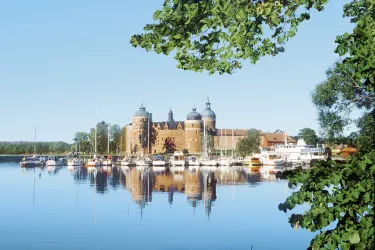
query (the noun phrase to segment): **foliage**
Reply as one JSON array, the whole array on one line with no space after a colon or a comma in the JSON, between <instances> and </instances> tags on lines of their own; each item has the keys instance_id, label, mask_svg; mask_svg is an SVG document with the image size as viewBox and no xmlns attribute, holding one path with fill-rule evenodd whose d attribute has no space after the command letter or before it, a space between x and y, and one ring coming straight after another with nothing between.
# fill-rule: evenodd
<instances>
[{"instance_id":1,"label":"foliage","mask_svg":"<svg viewBox=\"0 0 375 250\"><path fill-rule=\"evenodd\" d=\"M138 152L139 148L138 149L138 144L135 144L132 150L132 151L134 154Z\"/></svg>"},{"instance_id":2,"label":"foliage","mask_svg":"<svg viewBox=\"0 0 375 250\"><path fill-rule=\"evenodd\" d=\"M119 146L120 142L120 136L121 136L120 132L121 130L119 126L115 124L111 125L110 124L105 122L106 121L102 121L96 124L98 125L94 128L91 128L90 131L89 136L90 134L90 140L92 148L95 149L95 131L96 129L97 137L97 152L95 153L103 154L107 152L108 136L108 127L109 129L110 135L109 140L110 138L110 152L116 152Z\"/></svg>"},{"instance_id":3,"label":"foliage","mask_svg":"<svg viewBox=\"0 0 375 250\"><path fill-rule=\"evenodd\" d=\"M279 205L279 209L284 211L291 210L298 205L306 203L310 204L310 209L303 214L292 214L289 220L291 226L298 230L298 226L313 232L324 230L310 242L311 249L373 249L374 245L375 226L374 223L375 177L375 150L365 155L353 157L347 163L332 161L325 161L319 162L310 169L304 170L285 171L282 176L289 179L289 187L300 189L292 194L285 202ZM328 230L325 228L330 225L335 225L334 229Z\"/></svg>"},{"instance_id":4,"label":"foliage","mask_svg":"<svg viewBox=\"0 0 375 250\"><path fill-rule=\"evenodd\" d=\"M168 137L169 138L166 138L163 145L163 149L165 149L165 153L172 153L176 150L176 146L172 139Z\"/></svg>"},{"instance_id":5,"label":"foliage","mask_svg":"<svg viewBox=\"0 0 375 250\"><path fill-rule=\"evenodd\" d=\"M318 137L313 129L309 128L304 128L300 130L298 134L298 138L302 138L306 143L307 144L312 145L316 145L319 141Z\"/></svg>"},{"instance_id":6,"label":"foliage","mask_svg":"<svg viewBox=\"0 0 375 250\"><path fill-rule=\"evenodd\" d=\"M254 129L250 129L249 131L248 129L246 136L238 142L236 146L236 150L237 154L243 157L244 157L253 153L257 151L259 151L260 141L258 130Z\"/></svg>"},{"instance_id":7,"label":"foliage","mask_svg":"<svg viewBox=\"0 0 375 250\"><path fill-rule=\"evenodd\" d=\"M152 50L167 55L173 51L178 62L177 67L181 69L200 72L206 70L211 74L217 72L221 74L231 73L236 69L241 68L241 60L249 60L254 64L263 56L270 55L274 56L284 51L283 46L288 39L294 36L300 23L310 19L309 10L314 9L321 11L328 0L298 0L264 1L240 0L233 1L223 0L165 0L162 9L155 12L153 16L155 24L147 24L144 28L145 33L132 36L130 42L135 47L142 47L148 51Z\"/></svg>"},{"instance_id":8,"label":"foliage","mask_svg":"<svg viewBox=\"0 0 375 250\"><path fill-rule=\"evenodd\" d=\"M150 141L150 146L155 144L157 137L157 133L158 135L156 128L152 126L152 124L151 120L145 119L144 119L142 124L141 122L141 133L139 136L139 140L140 144L144 151L149 146L148 144ZM150 135L150 140L148 140L148 138ZM149 132L148 130L149 128Z\"/></svg>"},{"instance_id":9,"label":"foliage","mask_svg":"<svg viewBox=\"0 0 375 250\"><path fill-rule=\"evenodd\" d=\"M82 132L78 132L74 134L74 136L73 141L75 142L73 146L75 152L79 151L81 152L88 153L92 150L91 147L90 136L88 133ZM78 151L76 145L78 139Z\"/></svg>"},{"instance_id":10,"label":"foliage","mask_svg":"<svg viewBox=\"0 0 375 250\"><path fill-rule=\"evenodd\" d=\"M56 154L67 153L71 151L71 145L67 143L59 141L55 142L37 142L34 144L34 142L27 142L23 141L15 142L6 142L2 141L4 142L0 142L0 154L21 155L30 155L34 154L34 145L36 149L36 154Z\"/></svg>"}]
</instances>

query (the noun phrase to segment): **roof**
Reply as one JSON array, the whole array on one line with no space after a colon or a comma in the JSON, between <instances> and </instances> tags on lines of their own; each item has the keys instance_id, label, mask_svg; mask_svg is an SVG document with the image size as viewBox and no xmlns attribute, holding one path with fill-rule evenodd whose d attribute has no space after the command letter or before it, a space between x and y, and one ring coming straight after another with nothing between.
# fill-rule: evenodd
<instances>
[{"instance_id":1,"label":"roof","mask_svg":"<svg viewBox=\"0 0 375 250\"><path fill-rule=\"evenodd\" d=\"M200 120L202 119L201 114L196 111L196 108L193 108L192 112L188 113L187 116L187 120Z\"/></svg>"},{"instance_id":2,"label":"roof","mask_svg":"<svg viewBox=\"0 0 375 250\"><path fill-rule=\"evenodd\" d=\"M139 109L134 115L134 117L143 117L150 118L150 113L146 111L146 109L143 105L143 103L142 103Z\"/></svg>"},{"instance_id":3,"label":"roof","mask_svg":"<svg viewBox=\"0 0 375 250\"><path fill-rule=\"evenodd\" d=\"M263 133L260 135L263 135L266 141L267 140L269 142L280 142L284 143L285 140L284 135L285 134L279 133ZM293 138L291 136L287 136L287 142L290 143L296 143L297 141Z\"/></svg>"},{"instance_id":4,"label":"roof","mask_svg":"<svg viewBox=\"0 0 375 250\"><path fill-rule=\"evenodd\" d=\"M355 152L353 153L357 152L357 149L356 148L352 148L348 147L343 149L342 148L341 152Z\"/></svg>"},{"instance_id":5,"label":"roof","mask_svg":"<svg viewBox=\"0 0 375 250\"><path fill-rule=\"evenodd\" d=\"M202 118L209 118L216 119L216 115L214 111L210 109L212 108L210 106L211 104L208 98L207 99L206 107L201 113Z\"/></svg>"},{"instance_id":6,"label":"roof","mask_svg":"<svg viewBox=\"0 0 375 250\"><path fill-rule=\"evenodd\" d=\"M178 126L179 122L181 125L183 130L184 128L184 122L182 121L172 121L168 122L155 122L153 123L156 128L159 124L161 129L164 129L165 125L168 125L168 129L172 130L176 130Z\"/></svg>"},{"instance_id":7,"label":"roof","mask_svg":"<svg viewBox=\"0 0 375 250\"><path fill-rule=\"evenodd\" d=\"M247 132L247 130L245 129L218 129L217 134L219 136L232 136L232 131L234 136L246 136Z\"/></svg>"}]
</instances>

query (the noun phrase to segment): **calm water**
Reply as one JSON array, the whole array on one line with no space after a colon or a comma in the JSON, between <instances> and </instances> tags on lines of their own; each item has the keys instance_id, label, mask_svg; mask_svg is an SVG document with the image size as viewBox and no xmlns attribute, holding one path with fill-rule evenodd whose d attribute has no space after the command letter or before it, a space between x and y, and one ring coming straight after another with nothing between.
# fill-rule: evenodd
<instances>
[{"instance_id":1,"label":"calm water","mask_svg":"<svg viewBox=\"0 0 375 250\"><path fill-rule=\"evenodd\" d=\"M278 211L278 204L284 201L290 191L284 181L276 180L274 175L262 174L254 174L228 169L213 172L207 171L184 171L179 173L145 170L113 168L109 174L100 171L88 172L86 168L71 169L62 166L53 170L45 168L21 169L18 163L0 163L0 249L165 249L252 249L306 249L310 240L314 235L303 230L294 231L288 223L288 214Z\"/></svg>"}]
</instances>

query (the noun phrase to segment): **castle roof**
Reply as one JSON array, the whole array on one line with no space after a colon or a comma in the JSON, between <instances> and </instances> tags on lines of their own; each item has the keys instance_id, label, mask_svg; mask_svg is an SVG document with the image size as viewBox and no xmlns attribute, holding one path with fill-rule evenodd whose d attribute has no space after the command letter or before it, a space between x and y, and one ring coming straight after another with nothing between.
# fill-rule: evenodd
<instances>
[{"instance_id":1,"label":"castle roof","mask_svg":"<svg viewBox=\"0 0 375 250\"><path fill-rule=\"evenodd\" d=\"M187 114L187 118L185 119L190 120L201 120L202 118L200 113L196 111L196 108L194 108L191 110L193 111Z\"/></svg>"},{"instance_id":2,"label":"castle roof","mask_svg":"<svg viewBox=\"0 0 375 250\"><path fill-rule=\"evenodd\" d=\"M143 105L143 103L142 103L139 109L134 115L134 117L141 117L150 118L150 113L146 111L146 109Z\"/></svg>"},{"instance_id":3,"label":"castle roof","mask_svg":"<svg viewBox=\"0 0 375 250\"><path fill-rule=\"evenodd\" d=\"M209 98L207 98L206 108L201 112L202 119L203 118L210 118L216 120L216 115L214 111L212 110L210 106L211 104L209 100Z\"/></svg>"}]
</instances>

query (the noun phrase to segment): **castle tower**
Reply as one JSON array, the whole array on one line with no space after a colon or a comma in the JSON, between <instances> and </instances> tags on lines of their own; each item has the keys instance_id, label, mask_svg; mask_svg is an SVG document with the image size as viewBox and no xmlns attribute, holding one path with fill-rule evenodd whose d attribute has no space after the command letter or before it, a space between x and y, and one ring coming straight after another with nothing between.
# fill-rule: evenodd
<instances>
[{"instance_id":1,"label":"castle tower","mask_svg":"<svg viewBox=\"0 0 375 250\"><path fill-rule=\"evenodd\" d=\"M196 113L196 108L193 108L192 112L190 112L187 116L186 120L184 121L185 127L185 148L188 149L189 153L196 153L201 152L201 139L202 119L201 115L197 111Z\"/></svg>"},{"instance_id":2,"label":"castle tower","mask_svg":"<svg viewBox=\"0 0 375 250\"><path fill-rule=\"evenodd\" d=\"M212 130L212 131L216 130L216 116L215 112L210 108L211 104L209 100L209 98L207 98L206 107L201 113L201 116L204 123L207 129Z\"/></svg>"},{"instance_id":3,"label":"castle tower","mask_svg":"<svg viewBox=\"0 0 375 250\"><path fill-rule=\"evenodd\" d=\"M143 151L144 154L149 154L148 149L149 147L147 146L148 140L147 135L148 137L148 124L149 122L150 132L151 134L152 124L152 114L146 111L146 109L143 105L143 103L142 103L139 109L134 115L132 118L131 138L131 147L132 153L135 153L134 150L135 144L137 148L138 149L137 154ZM143 143L143 148L142 146ZM151 149L151 144L150 147Z\"/></svg>"}]
</instances>

